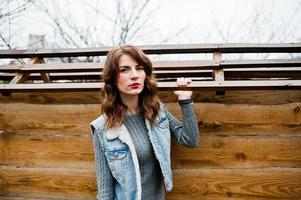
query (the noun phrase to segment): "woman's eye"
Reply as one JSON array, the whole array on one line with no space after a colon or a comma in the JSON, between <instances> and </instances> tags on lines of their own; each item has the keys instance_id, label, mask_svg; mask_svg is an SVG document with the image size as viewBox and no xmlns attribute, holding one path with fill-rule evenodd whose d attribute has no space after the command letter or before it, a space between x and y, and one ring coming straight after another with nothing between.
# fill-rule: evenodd
<instances>
[{"instance_id":1,"label":"woman's eye","mask_svg":"<svg viewBox=\"0 0 301 200\"><path fill-rule=\"evenodd\" d=\"M120 72L125 73L123 72L128 72L128 69L124 68L122 68L121 67Z\"/></svg>"},{"instance_id":2,"label":"woman's eye","mask_svg":"<svg viewBox=\"0 0 301 200\"><path fill-rule=\"evenodd\" d=\"M137 66L137 68L135 69L140 70L144 70L144 67L142 66Z\"/></svg>"}]
</instances>

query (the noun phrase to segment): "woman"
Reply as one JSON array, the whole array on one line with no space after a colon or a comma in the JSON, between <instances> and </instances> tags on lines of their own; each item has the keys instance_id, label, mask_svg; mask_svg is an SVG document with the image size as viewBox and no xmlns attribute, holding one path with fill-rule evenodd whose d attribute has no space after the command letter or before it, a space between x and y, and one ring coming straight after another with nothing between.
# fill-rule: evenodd
<instances>
[{"instance_id":1,"label":"woman","mask_svg":"<svg viewBox=\"0 0 301 200\"><path fill-rule=\"evenodd\" d=\"M179 143L189 147L196 147L199 142L199 134L197 121L193 110L191 96L193 91L175 91L183 114L183 123L179 122L168 110L166 106L158 100L158 91L155 79L152 73L152 64L149 58L138 48L132 45L123 45L114 48L108 53L103 73L104 89L104 98L101 109L102 115L91 123L95 155L97 183L98 189L97 199L116 200L156 200L165 199L165 190L171 191L173 182L172 177L170 157L170 148L171 136L176 139ZM181 78L177 80L178 86L185 87L192 81L187 79Z\"/></svg>"}]
</instances>

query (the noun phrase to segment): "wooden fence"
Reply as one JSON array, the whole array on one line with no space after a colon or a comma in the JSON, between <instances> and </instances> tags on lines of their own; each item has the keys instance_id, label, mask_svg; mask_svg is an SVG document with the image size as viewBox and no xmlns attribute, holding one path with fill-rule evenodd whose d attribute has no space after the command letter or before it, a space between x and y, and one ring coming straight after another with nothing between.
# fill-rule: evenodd
<instances>
[{"instance_id":1,"label":"wooden fence","mask_svg":"<svg viewBox=\"0 0 301 200\"><path fill-rule=\"evenodd\" d=\"M184 199L229 200L301 199L301 58L249 60L224 60L221 55L237 53L301 53L301 44L203 44L201 45L188 45L144 46L140 47L148 54L212 54L212 60L168 60L154 61L154 72L158 81L161 99L175 116L181 119L181 112L172 91L176 88L175 79L182 76L194 79L192 86L194 105L199 125L201 137L200 147L193 149L186 148L173 142L172 149L172 162L174 177L174 190L167 195L167 199L180 200ZM88 124L99 115L99 109L102 98L98 92L102 87L101 78L103 63L99 62L71 63L48 63L47 58L53 58L87 56L105 56L109 48L95 48L91 49L31 50L0 50L0 58L30 58L28 63L17 65L0 65L0 80L5 83L0 84L0 158L0 199L17 199L21 200L34 199L95 199L96 187L93 147Z\"/></svg>"}]
</instances>

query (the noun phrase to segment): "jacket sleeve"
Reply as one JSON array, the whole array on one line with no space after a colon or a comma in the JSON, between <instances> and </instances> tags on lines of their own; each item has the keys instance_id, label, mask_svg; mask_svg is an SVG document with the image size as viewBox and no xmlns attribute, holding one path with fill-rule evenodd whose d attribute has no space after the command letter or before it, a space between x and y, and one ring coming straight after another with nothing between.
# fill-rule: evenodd
<instances>
[{"instance_id":1,"label":"jacket sleeve","mask_svg":"<svg viewBox=\"0 0 301 200\"><path fill-rule=\"evenodd\" d=\"M99 137L97 133L96 135L93 125L91 125L92 134L93 138L94 151L95 159L96 172L97 184L97 200L110 200L114 199L114 179L112 175L109 167L103 150L101 147Z\"/></svg>"},{"instance_id":2,"label":"jacket sleeve","mask_svg":"<svg viewBox=\"0 0 301 200\"><path fill-rule=\"evenodd\" d=\"M189 100L183 100L179 101L179 102L181 109L183 118L182 122L181 122L170 113L166 106L164 106L165 111L169 121L169 124L172 137L174 137L179 143L188 147L196 147L199 145L199 141L200 137L197 120L195 114L193 107L193 104L191 99L187 99Z\"/></svg>"}]
</instances>

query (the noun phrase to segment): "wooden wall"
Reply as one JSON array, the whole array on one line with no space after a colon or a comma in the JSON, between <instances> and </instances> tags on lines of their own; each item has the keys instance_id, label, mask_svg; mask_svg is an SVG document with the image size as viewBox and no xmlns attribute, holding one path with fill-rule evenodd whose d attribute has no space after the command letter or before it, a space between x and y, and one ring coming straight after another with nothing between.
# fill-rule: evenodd
<instances>
[{"instance_id":1,"label":"wooden wall","mask_svg":"<svg viewBox=\"0 0 301 200\"><path fill-rule=\"evenodd\" d=\"M174 143L172 147L172 158L174 178L174 190L167 195L169 200L203 199L208 200L234 200L301 199L301 91L227 91L224 96L217 96L214 91L194 92L195 111L198 119L201 137L200 147L194 149L186 148ZM96 183L92 140L88 126L89 122L98 116L100 98L98 93L81 92L83 93L15 93L10 97L0 96L0 199L6 200L53 199L95 199L96 191ZM169 92L159 94L173 114L181 119L180 110L175 97Z\"/></svg>"}]
</instances>

